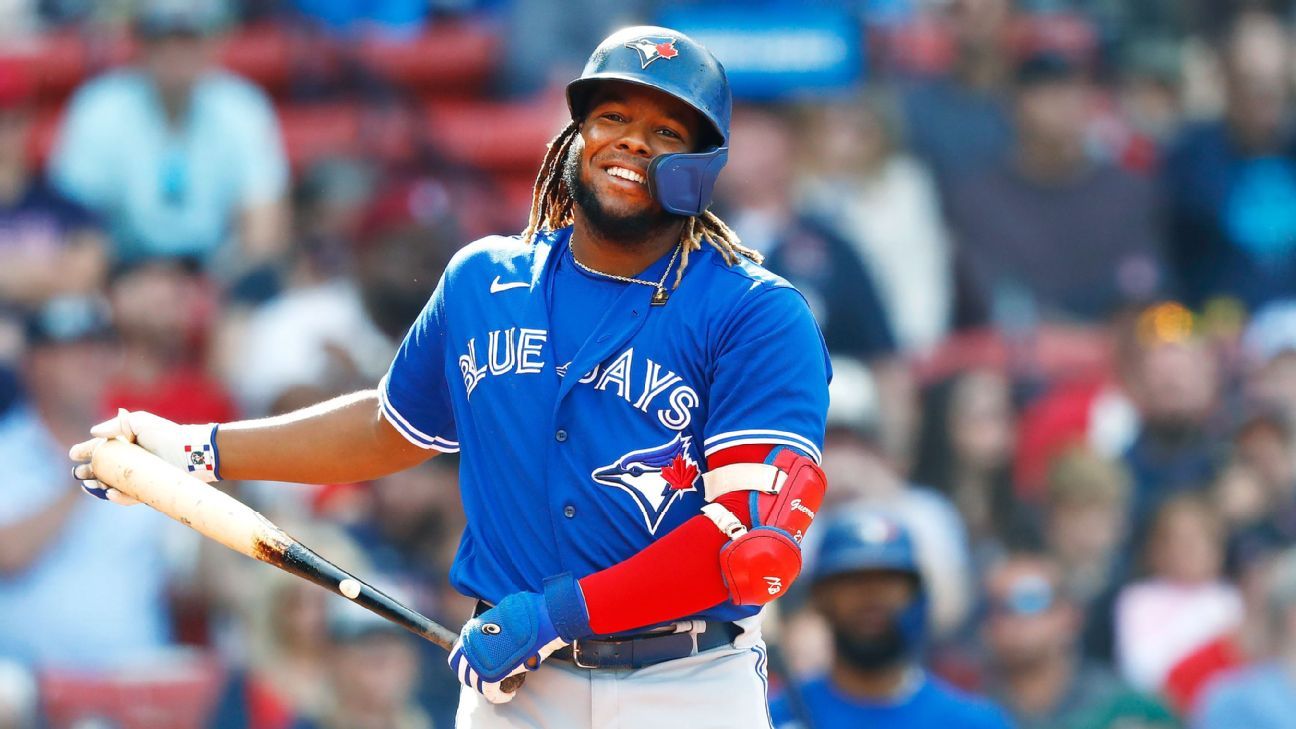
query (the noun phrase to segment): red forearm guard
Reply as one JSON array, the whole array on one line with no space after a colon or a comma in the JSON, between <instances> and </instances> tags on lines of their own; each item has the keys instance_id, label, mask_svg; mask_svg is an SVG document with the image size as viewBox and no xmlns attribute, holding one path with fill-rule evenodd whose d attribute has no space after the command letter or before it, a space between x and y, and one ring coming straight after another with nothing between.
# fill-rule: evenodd
<instances>
[{"instance_id":1,"label":"red forearm guard","mask_svg":"<svg viewBox=\"0 0 1296 729\"><path fill-rule=\"evenodd\" d=\"M731 559L733 542L706 513L691 518L629 559L579 580L589 613L591 628L599 635L620 633L693 615L736 596L732 587L739 582L738 573L743 570L757 581L746 579L741 584L747 585L737 597L744 600L764 596L763 603L773 599L790 585L800 567L799 549L796 545L822 501L824 486L823 472L808 458L782 448L771 464L787 475L777 478L777 493L767 493L754 483L750 489L734 488L708 499L723 508L747 533L761 535L779 528L787 533L782 543L796 552L796 569L788 578L780 577L782 588L771 595L771 585L764 580L763 557L754 557L722 567L722 553ZM712 473L734 464L762 465L774 448L767 445L746 445L725 449L707 458ZM785 489L790 482L807 486L805 495L798 489Z\"/></svg>"},{"instance_id":2,"label":"red forearm guard","mask_svg":"<svg viewBox=\"0 0 1296 729\"><path fill-rule=\"evenodd\" d=\"M579 580L589 613L591 627L597 634L606 635L664 623L703 611L728 599L729 591L721 574L719 553L729 539L706 516L698 514L627 560ZM774 447L763 444L750 444L726 448L707 457L708 467L713 470L735 463L762 463ZM725 496L720 503L736 514L746 514L747 494L736 492Z\"/></svg>"}]
</instances>

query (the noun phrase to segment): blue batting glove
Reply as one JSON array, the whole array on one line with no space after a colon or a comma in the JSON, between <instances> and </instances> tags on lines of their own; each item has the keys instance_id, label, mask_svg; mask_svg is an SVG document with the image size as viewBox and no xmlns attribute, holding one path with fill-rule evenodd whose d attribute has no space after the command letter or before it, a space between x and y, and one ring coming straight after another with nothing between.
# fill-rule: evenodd
<instances>
[{"instance_id":1,"label":"blue batting glove","mask_svg":"<svg viewBox=\"0 0 1296 729\"><path fill-rule=\"evenodd\" d=\"M587 609L578 584L568 572L545 581L545 593L521 592L507 596L497 605L466 623L449 657L449 665L463 684L481 693L494 702L511 699L511 695L500 696L497 684L508 676L526 670L534 670L555 650L578 638L591 634Z\"/></svg>"}]
</instances>

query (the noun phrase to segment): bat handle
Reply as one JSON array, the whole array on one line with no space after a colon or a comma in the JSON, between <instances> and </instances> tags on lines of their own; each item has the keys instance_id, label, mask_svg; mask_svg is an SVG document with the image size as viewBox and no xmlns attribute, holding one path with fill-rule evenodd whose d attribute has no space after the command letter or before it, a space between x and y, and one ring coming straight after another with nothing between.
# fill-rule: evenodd
<instances>
[{"instance_id":1,"label":"bat handle","mask_svg":"<svg viewBox=\"0 0 1296 729\"><path fill-rule=\"evenodd\" d=\"M412 610L406 608L371 586L357 580L360 591L359 595L352 597L339 588L339 582L328 586L335 592L385 617L389 617L393 611L399 614L397 622L411 631L451 652L458 635L437 623ZM526 679L526 673L519 673L504 678L500 683L501 690L506 693L513 693L522 687Z\"/></svg>"},{"instance_id":2,"label":"bat handle","mask_svg":"<svg viewBox=\"0 0 1296 729\"><path fill-rule=\"evenodd\" d=\"M274 527L279 538L269 540L270 548L264 549L258 558L315 583L399 625L448 651L452 650L458 635L423 615L407 607L379 590L347 573ZM522 673L504 678L499 685L504 692L513 693L523 685L526 675Z\"/></svg>"}]
</instances>

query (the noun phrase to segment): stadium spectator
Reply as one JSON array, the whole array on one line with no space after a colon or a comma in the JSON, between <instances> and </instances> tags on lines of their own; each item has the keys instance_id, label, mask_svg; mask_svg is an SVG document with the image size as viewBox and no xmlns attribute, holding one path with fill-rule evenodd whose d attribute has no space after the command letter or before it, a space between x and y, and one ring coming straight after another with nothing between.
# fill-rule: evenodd
<instances>
[{"instance_id":1,"label":"stadium spectator","mask_svg":"<svg viewBox=\"0 0 1296 729\"><path fill-rule=\"evenodd\" d=\"M31 318L29 348L24 359L23 375L27 400L9 407L0 420L0 456L14 469L0 487L0 656L31 666L99 671L147 660L171 644L167 599L168 575L162 540L168 519L152 509L114 509L85 495L65 469L65 450L96 417L104 376L102 364L112 351L106 346L107 320L95 300L53 300Z\"/></svg>"},{"instance_id":2,"label":"stadium spectator","mask_svg":"<svg viewBox=\"0 0 1296 729\"><path fill-rule=\"evenodd\" d=\"M435 459L408 470L375 480L362 493L363 504L358 517L348 528L348 532L377 571L408 595L411 607L445 625L456 624L472 612L476 602L458 594L449 586L447 575L465 523L457 487L458 477L453 461ZM453 726L460 685L447 666L443 649L421 640L418 645L421 678L417 690L417 701L438 726Z\"/></svg>"},{"instance_id":3,"label":"stadium spectator","mask_svg":"<svg viewBox=\"0 0 1296 729\"><path fill-rule=\"evenodd\" d=\"M928 170L902 149L900 123L893 101L879 93L845 102L827 103L814 110L803 137L804 156L810 159L800 190L806 205L848 239L868 264L900 348L906 352L922 351L935 345L948 329L953 295L951 252L935 184Z\"/></svg>"},{"instance_id":4,"label":"stadium spectator","mask_svg":"<svg viewBox=\"0 0 1296 729\"><path fill-rule=\"evenodd\" d=\"M851 358L835 357L827 423L823 467L831 485L823 509L865 507L885 511L905 527L911 535L924 576L929 626L934 637L944 640L964 627L973 601L973 575L966 529L950 498L928 486L907 482L894 460L888 457L881 439L876 382L864 364ZM813 531L806 537L812 545L816 537Z\"/></svg>"},{"instance_id":5,"label":"stadium spectator","mask_svg":"<svg viewBox=\"0 0 1296 729\"><path fill-rule=\"evenodd\" d=\"M912 376L897 351L898 343L871 268L851 243L795 195L798 147L791 116L778 108L746 107L734 114L729 171L718 180L717 202L745 244L765 254L765 267L791 281L804 295L818 321L831 354L867 361L879 386L880 438L885 453L898 464L906 464L911 455L911 442L917 408Z\"/></svg>"},{"instance_id":6,"label":"stadium spectator","mask_svg":"<svg viewBox=\"0 0 1296 729\"><path fill-rule=\"evenodd\" d=\"M1268 577L1266 611L1269 654L1264 662L1252 667L1242 669L1221 678L1208 688L1192 718L1193 729L1289 729L1296 726L1296 679L1293 672L1296 665L1296 550L1290 549L1272 565Z\"/></svg>"},{"instance_id":7,"label":"stadium spectator","mask_svg":"<svg viewBox=\"0 0 1296 729\"><path fill-rule=\"evenodd\" d=\"M1013 63L1008 43L1008 29L1015 14L1013 0L956 0L945 5L945 17L957 48L956 56L947 76L921 80L911 85L904 93L904 121L910 143L915 154L932 169L943 189L963 174L986 166L1007 154L1013 135L1008 100Z\"/></svg>"},{"instance_id":8,"label":"stadium spectator","mask_svg":"<svg viewBox=\"0 0 1296 729\"><path fill-rule=\"evenodd\" d=\"M463 516L457 488L458 475L453 462L428 461L414 468L377 479L365 490L360 515L348 528L348 532L375 568L403 587L420 611L449 619L469 613L476 603L454 593L445 581L463 526Z\"/></svg>"},{"instance_id":9,"label":"stadium spectator","mask_svg":"<svg viewBox=\"0 0 1296 729\"><path fill-rule=\"evenodd\" d=\"M179 261L160 259L121 267L113 275L108 294L120 353L101 401L105 409L115 407L146 410L179 422L224 422L236 414L233 400L221 382L206 372L204 353L217 302L210 283Z\"/></svg>"},{"instance_id":10,"label":"stadium spectator","mask_svg":"<svg viewBox=\"0 0 1296 729\"><path fill-rule=\"evenodd\" d=\"M231 339L225 371L235 393L248 411L259 414L278 409L275 401L297 390L297 402L316 400L300 396L304 387L322 398L371 384L383 375L399 339L424 306L460 238L444 187L433 180L397 184L379 194L358 221L358 230L346 231L353 244L353 261L346 274L317 281L303 281L255 310L239 336Z\"/></svg>"},{"instance_id":11,"label":"stadium spectator","mask_svg":"<svg viewBox=\"0 0 1296 729\"><path fill-rule=\"evenodd\" d=\"M1249 322L1242 338L1242 348L1246 363L1244 395L1259 406L1270 408L1290 423L1296 423L1296 300L1282 300L1269 305L1255 314Z\"/></svg>"},{"instance_id":12,"label":"stadium spectator","mask_svg":"<svg viewBox=\"0 0 1296 729\"><path fill-rule=\"evenodd\" d=\"M1258 411L1247 414L1234 437L1234 456L1237 469L1251 476L1255 489L1249 517L1231 525L1229 543L1230 563L1246 562L1252 555L1269 553L1278 548L1296 543L1296 447L1289 423L1281 414L1271 411Z\"/></svg>"},{"instance_id":13,"label":"stadium spectator","mask_svg":"<svg viewBox=\"0 0 1296 729\"><path fill-rule=\"evenodd\" d=\"M1180 49L1176 41L1162 37L1132 43L1122 55L1116 86L1113 90L1116 106L1103 121L1098 136L1111 149L1112 159L1126 169L1143 174L1159 172L1163 153L1180 131L1184 114L1182 94L1183 74L1180 65Z\"/></svg>"},{"instance_id":14,"label":"stadium spectator","mask_svg":"<svg viewBox=\"0 0 1296 729\"><path fill-rule=\"evenodd\" d=\"M331 599L328 604L327 625L332 647L323 666L326 672L324 687L327 700L326 708L314 717L304 718L291 726L295 729L432 729L431 720L412 700L419 680L418 656L413 637L402 628L348 601ZM402 599L402 595L396 591L393 596Z\"/></svg>"},{"instance_id":15,"label":"stadium spectator","mask_svg":"<svg viewBox=\"0 0 1296 729\"><path fill-rule=\"evenodd\" d=\"M878 511L848 508L820 527L824 533L817 549L810 578L815 608L824 615L832 632L834 655L829 673L787 691L771 703L771 716L778 729L857 726L929 729L952 725L965 729L1006 729L1011 725L1001 710L983 699L967 695L923 670L921 656L927 630L926 586L911 536L900 523Z\"/></svg>"},{"instance_id":16,"label":"stadium spectator","mask_svg":"<svg viewBox=\"0 0 1296 729\"><path fill-rule=\"evenodd\" d=\"M1151 692L1161 691L1173 666L1204 645L1236 629L1243 620L1243 604L1238 589L1223 579L1225 536L1222 522L1210 503L1193 495L1180 495L1167 500L1156 513L1144 555L1148 576L1121 589L1115 605L1116 654L1122 676L1138 689Z\"/></svg>"},{"instance_id":17,"label":"stadium spectator","mask_svg":"<svg viewBox=\"0 0 1296 729\"><path fill-rule=\"evenodd\" d=\"M1008 710L1019 729L1116 729L1123 726L1144 729L1171 729L1179 725L1173 716L1157 702L1133 691L1102 666L1084 662L1078 648L1080 617L1076 606L1063 593L1059 566L1043 555L1020 553L995 564L985 576L985 590L989 613L983 625L990 660L989 691Z\"/></svg>"},{"instance_id":18,"label":"stadium spectator","mask_svg":"<svg viewBox=\"0 0 1296 729\"><path fill-rule=\"evenodd\" d=\"M731 130L730 161L717 186L717 203L745 244L766 255L766 267L790 280L805 296L820 325L830 352L868 360L886 357L896 351L896 342L871 273L852 245L799 207L794 197L796 145L795 132L788 119L777 111L748 107L735 113Z\"/></svg>"},{"instance_id":19,"label":"stadium spectator","mask_svg":"<svg viewBox=\"0 0 1296 729\"><path fill-rule=\"evenodd\" d=\"M1192 125L1185 130L1167 156L1164 180L1170 207L1169 232L1171 255L1186 301L1195 307L1214 297L1232 297L1254 311L1269 301L1296 294L1296 163L1296 142L1291 123L1292 56L1289 33L1278 18L1257 11L1240 15L1223 43L1225 111L1221 118Z\"/></svg>"},{"instance_id":20,"label":"stadium spectator","mask_svg":"<svg viewBox=\"0 0 1296 729\"><path fill-rule=\"evenodd\" d=\"M1269 592L1272 569L1288 549L1289 544L1268 552L1253 552L1231 567L1232 582L1237 586L1244 602L1244 616L1240 625L1198 648L1176 663L1167 676L1161 693L1181 717L1191 717L1202 705L1201 700L1216 682L1239 668L1255 664L1273 655Z\"/></svg>"},{"instance_id":21,"label":"stadium spectator","mask_svg":"<svg viewBox=\"0 0 1296 729\"><path fill-rule=\"evenodd\" d=\"M1192 314L1176 303L1153 306L1140 314L1124 382L1126 391L1139 412L1140 429L1122 458L1135 480L1130 517L1136 543L1142 539L1152 515L1164 500L1182 492L1199 492L1207 488L1214 478L1217 461L1215 417L1220 403L1220 371L1209 345L1195 330L1197 323Z\"/></svg>"},{"instance_id":22,"label":"stadium spectator","mask_svg":"<svg viewBox=\"0 0 1296 729\"><path fill-rule=\"evenodd\" d=\"M223 255L222 264L211 269L228 281L279 258L288 243L286 193L288 171L276 119L265 95L246 81L212 67L215 14L210 3L185 4L164 0L149 0L136 23L142 53L139 65L108 73L79 89L69 105L50 162L50 177L67 194L103 216L111 232L114 258L125 262L158 257L191 257L207 262Z\"/></svg>"},{"instance_id":23,"label":"stadium spectator","mask_svg":"<svg viewBox=\"0 0 1296 729\"><path fill-rule=\"evenodd\" d=\"M1233 456L1222 465L1211 487L1210 497L1217 507L1230 536L1229 563L1233 563L1237 553L1235 538L1266 519L1269 499L1263 478L1257 469Z\"/></svg>"},{"instance_id":24,"label":"stadium spectator","mask_svg":"<svg viewBox=\"0 0 1296 729\"><path fill-rule=\"evenodd\" d=\"M293 198L294 245L290 269L285 278L288 286L298 287L314 285L336 277L352 275L355 239L375 194L382 183L382 172L370 158L358 156L328 156L309 163L304 167L295 183Z\"/></svg>"},{"instance_id":25,"label":"stadium spectator","mask_svg":"<svg viewBox=\"0 0 1296 729\"><path fill-rule=\"evenodd\" d=\"M1161 287L1160 228L1151 185L1110 163L1093 161L1085 151L1085 119L1092 102L1092 86L1084 71L1060 55L1031 56L1017 71L1015 107L1018 140L1007 158L951 185L948 211L969 285L967 311L988 310L997 318L1009 295L1019 291L1036 318L1046 321L1101 322L1127 301L1148 298Z\"/></svg>"},{"instance_id":26,"label":"stadium spectator","mask_svg":"<svg viewBox=\"0 0 1296 729\"><path fill-rule=\"evenodd\" d=\"M34 114L34 85L27 68L17 61L1 60L0 65L0 256L5 262L0 268L0 303L32 308L55 296L94 294L102 286L106 269L105 240L96 221L89 212L54 189L33 167L33 160L29 154Z\"/></svg>"},{"instance_id":27,"label":"stadium spectator","mask_svg":"<svg viewBox=\"0 0 1296 729\"><path fill-rule=\"evenodd\" d=\"M930 388L925 394L921 433L912 481L935 489L952 500L966 526L971 544L973 563L979 571L1020 540L1029 542L1035 540L1034 516L1014 499L1011 466L1015 445L1014 413L1009 381L1001 372L984 368L961 373Z\"/></svg>"},{"instance_id":28,"label":"stadium spectator","mask_svg":"<svg viewBox=\"0 0 1296 729\"><path fill-rule=\"evenodd\" d=\"M1076 447L1056 458L1049 472L1042 534L1045 548L1061 569L1061 588L1069 602L1083 612L1082 648L1085 658L1099 662L1111 662L1113 655L1112 604L1129 568L1123 549L1128 537L1128 508L1131 486L1130 476L1119 463L1102 457L1083 447Z\"/></svg>"}]
</instances>

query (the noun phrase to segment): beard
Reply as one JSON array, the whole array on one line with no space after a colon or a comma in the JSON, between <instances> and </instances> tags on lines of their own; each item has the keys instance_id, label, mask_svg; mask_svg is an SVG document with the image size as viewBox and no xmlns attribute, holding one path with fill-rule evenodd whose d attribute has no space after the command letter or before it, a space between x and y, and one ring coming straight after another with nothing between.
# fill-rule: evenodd
<instances>
[{"instance_id":1,"label":"beard","mask_svg":"<svg viewBox=\"0 0 1296 729\"><path fill-rule=\"evenodd\" d=\"M865 637L851 634L839 629L833 630L833 641L837 658L861 671L871 671L893 666L905 659L911 650L898 625L892 624L882 634Z\"/></svg>"},{"instance_id":2,"label":"beard","mask_svg":"<svg viewBox=\"0 0 1296 729\"><path fill-rule=\"evenodd\" d=\"M684 218L655 206L638 212L623 214L614 213L604 206L591 186L586 184L580 175L581 160L584 146L582 141L571 146L563 163L561 180L592 227L603 239L629 247L642 243L653 233Z\"/></svg>"}]
</instances>

